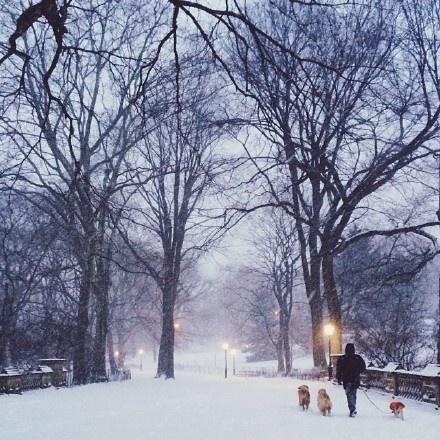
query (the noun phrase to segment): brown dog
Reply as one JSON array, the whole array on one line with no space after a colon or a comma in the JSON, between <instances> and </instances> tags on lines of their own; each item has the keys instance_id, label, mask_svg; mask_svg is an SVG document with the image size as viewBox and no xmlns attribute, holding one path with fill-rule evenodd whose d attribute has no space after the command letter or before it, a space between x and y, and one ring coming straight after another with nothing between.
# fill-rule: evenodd
<instances>
[{"instance_id":1,"label":"brown dog","mask_svg":"<svg viewBox=\"0 0 440 440\"><path fill-rule=\"evenodd\" d=\"M304 410L308 410L310 402L310 396L309 387L306 385L302 385L298 387L298 391L299 405Z\"/></svg>"},{"instance_id":2,"label":"brown dog","mask_svg":"<svg viewBox=\"0 0 440 440\"><path fill-rule=\"evenodd\" d=\"M330 397L327 393L325 389L321 389L318 391L317 404L318 408L320 412L321 412L323 416L329 415L331 414L332 404Z\"/></svg>"},{"instance_id":3,"label":"brown dog","mask_svg":"<svg viewBox=\"0 0 440 440\"><path fill-rule=\"evenodd\" d=\"M402 402L398 401L394 401L390 403L389 407L392 412L396 417L400 417L402 421L403 420L404 420L403 414L403 410L405 407L405 406Z\"/></svg>"}]
</instances>

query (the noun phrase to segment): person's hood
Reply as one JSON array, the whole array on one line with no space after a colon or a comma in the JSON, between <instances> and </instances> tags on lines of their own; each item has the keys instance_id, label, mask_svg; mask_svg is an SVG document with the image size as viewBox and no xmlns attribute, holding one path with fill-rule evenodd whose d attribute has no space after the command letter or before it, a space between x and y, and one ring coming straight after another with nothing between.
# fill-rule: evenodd
<instances>
[{"instance_id":1,"label":"person's hood","mask_svg":"<svg viewBox=\"0 0 440 440\"><path fill-rule=\"evenodd\" d=\"M350 343L348 343L345 348L345 354L348 355L354 355L355 353L355 348L354 344Z\"/></svg>"}]
</instances>

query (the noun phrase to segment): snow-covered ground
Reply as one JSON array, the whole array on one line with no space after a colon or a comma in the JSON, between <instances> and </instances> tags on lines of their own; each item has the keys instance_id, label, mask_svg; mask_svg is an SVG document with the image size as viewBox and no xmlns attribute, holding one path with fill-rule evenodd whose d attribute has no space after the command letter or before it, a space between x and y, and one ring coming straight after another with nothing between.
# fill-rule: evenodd
<instances>
[{"instance_id":1,"label":"snow-covered ground","mask_svg":"<svg viewBox=\"0 0 440 440\"><path fill-rule=\"evenodd\" d=\"M175 356L176 368L180 370L198 372L211 374L215 373L220 375L224 370L224 353L218 350L216 351L188 352L176 351ZM247 362L245 354L238 352L235 356L235 361L236 371L259 371L263 370L267 372L276 374L277 370L277 360L253 362ZM311 355L305 355L300 352L294 354L293 359L293 368L300 370L308 370L313 368L313 359ZM229 351L228 356L228 367L231 371L233 367L233 356ZM131 365L136 366L140 364L138 359ZM154 370L154 366L149 362L149 366Z\"/></svg>"},{"instance_id":2,"label":"snow-covered ground","mask_svg":"<svg viewBox=\"0 0 440 440\"><path fill-rule=\"evenodd\" d=\"M285 440L289 439L362 440L387 440L391 438L402 440L432 440L438 437L440 425L440 411L436 411L433 405L422 404L405 400L407 411L403 422L387 413L382 413L371 404L360 391L358 398L359 416L355 419L348 418L343 388L323 382L309 383L312 395L312 404L309 412L304 413L297 406L296 388L299 384L297 380L282 378L230 378L226 380L220 376L178 372L176 380L153 379L153 371L139 373L135 371L131 381L116 383L90 385L68 389L51 389L27 392L22 395L0 396L0 440L215 440ZM317 412L315 396L320 387L327 387L333 401L334 408L332 417L323 417ZM386 412L390 397L370 390L369 395L378 407Z\"/></svg>"}]
</instances>

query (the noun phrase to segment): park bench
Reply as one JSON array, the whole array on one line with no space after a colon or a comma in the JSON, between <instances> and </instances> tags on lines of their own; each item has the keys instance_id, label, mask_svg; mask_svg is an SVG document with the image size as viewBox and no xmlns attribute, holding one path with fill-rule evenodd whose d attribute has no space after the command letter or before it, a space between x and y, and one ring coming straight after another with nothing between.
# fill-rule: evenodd
<instances>
[{"instance_id":1,"label":"park bench","mask_svg":"<svg viewBox=\"0 0 440 440\"><path fill-rule=\"evenodd\" d=\"M21 393L22 388L21 373L17 368L11 367L7 367L0 370L0 392L7 393Z\"/></svg>"}]
</instances>

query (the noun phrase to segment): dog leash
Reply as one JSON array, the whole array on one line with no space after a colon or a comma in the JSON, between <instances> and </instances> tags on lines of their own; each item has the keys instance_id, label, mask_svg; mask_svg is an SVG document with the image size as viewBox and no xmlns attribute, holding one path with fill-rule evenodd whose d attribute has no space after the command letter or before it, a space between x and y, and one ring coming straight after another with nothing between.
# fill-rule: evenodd
<instances>
[{"instance_id":1,"label":"dog leash","mask_svg":"<svg viewBox=\"0 0 440 440\"><path fill-rule=\"evenodd\" d=\"M387 414L389 413L385 411L384 411L376 405L368 395L366 391L363 389L361 389L367 398L370 402L376 409L382 413Z\"/></svg>"}]
</instances>

